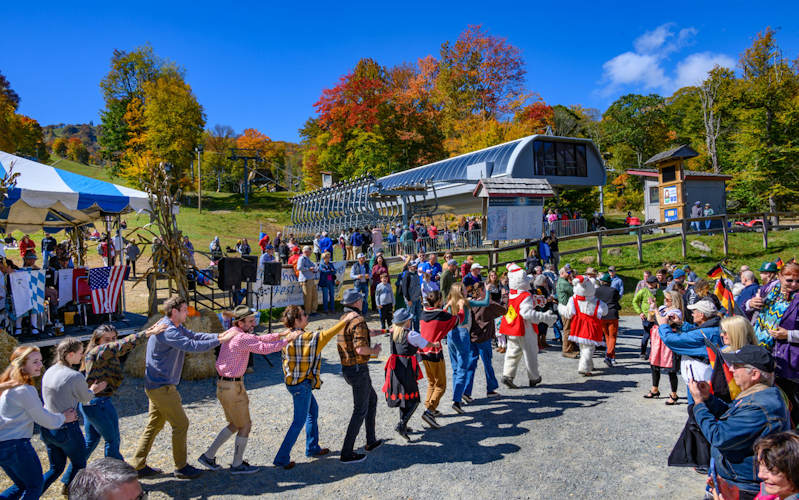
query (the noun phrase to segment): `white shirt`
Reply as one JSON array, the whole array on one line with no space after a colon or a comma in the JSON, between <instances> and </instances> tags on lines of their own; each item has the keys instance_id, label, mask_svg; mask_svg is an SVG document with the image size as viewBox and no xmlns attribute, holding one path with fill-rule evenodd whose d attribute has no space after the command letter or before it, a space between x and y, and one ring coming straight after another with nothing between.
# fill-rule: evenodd
<instances>
[{"instance_id":1,"label":"white shirt","mask_svg":"<svg viewBox=\"0 0 799 500\"><path fill-rule=\"evenodd\" d=\"M0 441L16 439L31 439L33 432L33 423L35 422L44 427L54 429L63 425L65 418L62 414L50 412L44 409L35 388L27 383L5 391L0 397Z\"/></svg>"}]
</instances>

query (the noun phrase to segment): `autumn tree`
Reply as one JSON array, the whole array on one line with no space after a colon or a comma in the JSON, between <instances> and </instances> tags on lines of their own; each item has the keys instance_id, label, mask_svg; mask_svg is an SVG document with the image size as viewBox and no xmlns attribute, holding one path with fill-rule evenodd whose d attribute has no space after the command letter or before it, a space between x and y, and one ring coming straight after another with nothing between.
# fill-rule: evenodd
<instances>
[{"instance_id":1,"label":"autumn tree","mask_svg":"<svg viewBox=\"0 0 799 500\"><path fill-rule=\"evenodd\" d=\"M719 158L719 143L723 141L722 133L729 128L731 118L728 112L729 98L732 88L735 84L735 77L732 70L716 66L702 83L699 89L705 140L705 145L713 173L720 173L721 169Z\"/></svg>"},{"instance_id":2,"label":"autumn tree","mask_svg":"<svg viewBox=\"0 0 799 500\"><path fill-rule=\"evenodd\" d=\"M615 158L623 159L626 153L632 153L636 166L641 167L644 161L656 153L664 149L668 139L666 123L665 102L664 98L655 94L646 95L628 94L619 98L610 105L603 115L603 127Z\"/></svg>"},{"instance_id":3,"label":"autumn tree","mask_svg":"<svg viewBox=\"0 0 799 500\"><path fill-rule=\"evenodd\" d=\"M49 158L42 128L37 121L29 117L16 113L20 100L19 95L12 89L8 80L0 72L0 150L19 155L31 157L42 162L47 162Z\"/></svg>"},{"instance_id":4,"label":"autumn tree","mask_svg":"<svg viewBox=\"0 0 799 500\"><path fill-rule=\"evenodd\" d=\"M203 136L204 151L202 161L203 177L205 187L211 188L215 188L217 192L221 191L225 177L231 175L233 167L233 162L228 159L230 148L236 147L236 136L234 130L229 126L217 124L212 129L206 130Z\"/></svg>"},{"instance_id":5,"label":"autumn tree","mask_svg":"<svg viewBox=\"0 0 799 500\"><path fill-rule=\"evenodd\" d=\"M51 146L53 153L62 158L66 156L67 152L67 140L62 137L55 138Z\"/></svg>"},{"instance_id":6,"label":"autumn tree","mask_svg":"<svg viewBox=\"0 0 799 500\"><path fill-rule=\"evenodd\" d=\"M89 152L87 148L79 138L75 137L71 137L67 142L66 147L66 154L68 158L76 162L86 164L89 160Z\"/></svg>"}]
</instances>

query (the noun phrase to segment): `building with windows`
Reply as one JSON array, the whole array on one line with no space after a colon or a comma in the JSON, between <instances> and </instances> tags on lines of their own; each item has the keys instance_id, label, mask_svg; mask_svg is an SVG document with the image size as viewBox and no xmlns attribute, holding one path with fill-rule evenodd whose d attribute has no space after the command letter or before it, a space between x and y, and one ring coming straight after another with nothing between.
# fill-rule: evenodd
<instances>
[{"instance_id":1,"label":"building with windows","mask_svg":"<svg viewBox=\"0 0 799 500\"><path fill-rule=\"evenodd\" d=\"M459 213L480 212L480 202L472 194L479 179L494 178L546 179L551 186L603 186L606 181L606 174L602 159L594 143L589 139L539 135L533 135L487 148L385 176L376 180L382 189L395 189L405 186L431 183L434 188L440 211Z\"/></svg>"}]
</instances>

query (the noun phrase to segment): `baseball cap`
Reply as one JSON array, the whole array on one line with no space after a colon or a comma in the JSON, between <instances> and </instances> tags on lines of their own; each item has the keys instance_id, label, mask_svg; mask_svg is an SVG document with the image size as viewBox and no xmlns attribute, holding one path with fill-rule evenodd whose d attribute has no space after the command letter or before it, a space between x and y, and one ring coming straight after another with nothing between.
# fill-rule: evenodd
<instances>
[{"instance_id":1,"label":"baseball cap","mask_svg":"<svg viewBox=\"0 0 799 500\"><path fill-rule=\"evenodd\" d=\"M611 283L611 281L612 281L610 276L609 273L603 273L599 280L602 282Z\"/></svg>"},{"instance_id":2,"label":"baseball cap","mask_svg":"<svg viewBox=\"0 0 799 500\"><path fill-rule=\"evenodd\" d=\"M656 277L650 275L646 280L647 283L658 283L658 281Z\"/></svg>"},{"instance_id":3,"label":"baseball cap","mask_svg":"<svg viewBox=\"0 0 799 500\"><path fill-rule=\"evenodd\" d=\"M712 301L703 299L693 304L687 306L688 309L693 310L697 310L706 315L707 316L712 316L718 313L718 311L715 305Z\"/></svg>"},{"instance_id":4,"label":"baseball cap","mask_svg":"<svg viewBox=\"0 0 799 500\"><path fill-rule=\"evenodd\" d=\"M451 259L446 263L449 265L453 265L457 266L458 264L456 260L455 259Z\"/></svg>"},{"instance_id":5,"label":"baseball cap","mask_svg":"<svg viewBox=\"0 0 799 500\"><path fill-rule=\"evenodd\" d=\"M778 272L777 265L773 262L764 262L760 267L759 271L762 272L770 272L774 273Z\"/></svg>"},{"instance_id":6,"label":"baseball cap","mask_svg":"<svg viewBox=\"0 0 799 500\"><path fill-rule=\"evenodd\" d=\"M596 270L592 267L588 267L585 272L586 275L591 276L595 276L598 274Z\"/></svg>"},{"instance_id":7,"label":"baseball cap","mask_svg":"<svg viewBox=\"0 0 799 500\"><path fill-rule=\"evenodd\" d=\"M615 266L609 266L608 269L609 273L611 271L616 272L616 270Z\"/></svg>"},{"instance_id":8,"label":"baseball cap","mask_svg":"<svg viewBox=\"0 0 799 500\"><path fill-rule=\"evenodd\" d=\"M480 264L475 262L471 265L470 269L483 269L484 267L480 265Z\"/></svg>"},{"instance_id":9,"label":"baseball cap","mask_svg":"<svg viewBox=\"0 0 799 500\"><path fill-rule=\"evenodd\" d=\"M684 277L686 273L681 269L677 269L673 271L673 278L677 278Z\"/></svg>"},{"instance_id":10,"label":"baseball cap","mask_svg":"<svg viewBox=\"0 0 799 500\"><path fill-rule=\"evenodd\" d=\"M362 253L358 253L357 256L358 259L363 258L366 256Z\"/></svg>"},{"instance_id":11,"label":"baseball cap","mask_svg":"<svg viewBox=\"0 0 799 500\"><path fill-rule=\"evenodd\" d=\"M750 365L761 371L770 373L774 372L775 366L775 361L771 354L764 348L760 346L751 345L744 345L740 350L733 352L723 352L721 357L729 364L741 364Z\"/></svg>"}]
</instances>

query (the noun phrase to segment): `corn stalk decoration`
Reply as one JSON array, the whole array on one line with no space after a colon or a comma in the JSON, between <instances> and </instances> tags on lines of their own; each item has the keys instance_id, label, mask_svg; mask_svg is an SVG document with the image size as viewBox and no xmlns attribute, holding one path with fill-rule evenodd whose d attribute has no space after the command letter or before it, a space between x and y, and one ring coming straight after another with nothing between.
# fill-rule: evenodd
<instances>
[{"instance_id":1,"label":"corn stalk decoration","mask_svg":"<svg viewBox=\"0 0 799 500\"><path fill-rule=\"evenodd\" d=\"M0 181L0 209L4 208L7 194L8 190L16 186L16 180L20 173L13 172L14 162L12 162L7 169L5 174Z\"/></svg>"},{"instance_id":2,"label":"corn stalk decoration","mask_svg":"<svg viewBox=\"0 0 799 500\"><path fill-rule=\"evenodd\" d=\"M166 274L170 281L174 280L176 292L184 298L188 298L188 281L187 277L188 263L188 254L182 242L182 232L178 229L176 219L173 213L173 208L176 204L175 200L179 200L181 195L181 189L175 190L165 163L161 162L149 169L151 176L143 182L143 187L150 200L150 214L151 222L142 227L136 228L129 234L128 238L138 237L138 244L143 246L153 245L153 251L150 260L150 266L139 279L134 286L143 280L156 279ZM141 235L146 232L148 236Z\"/></svg>"}]
</instances>

